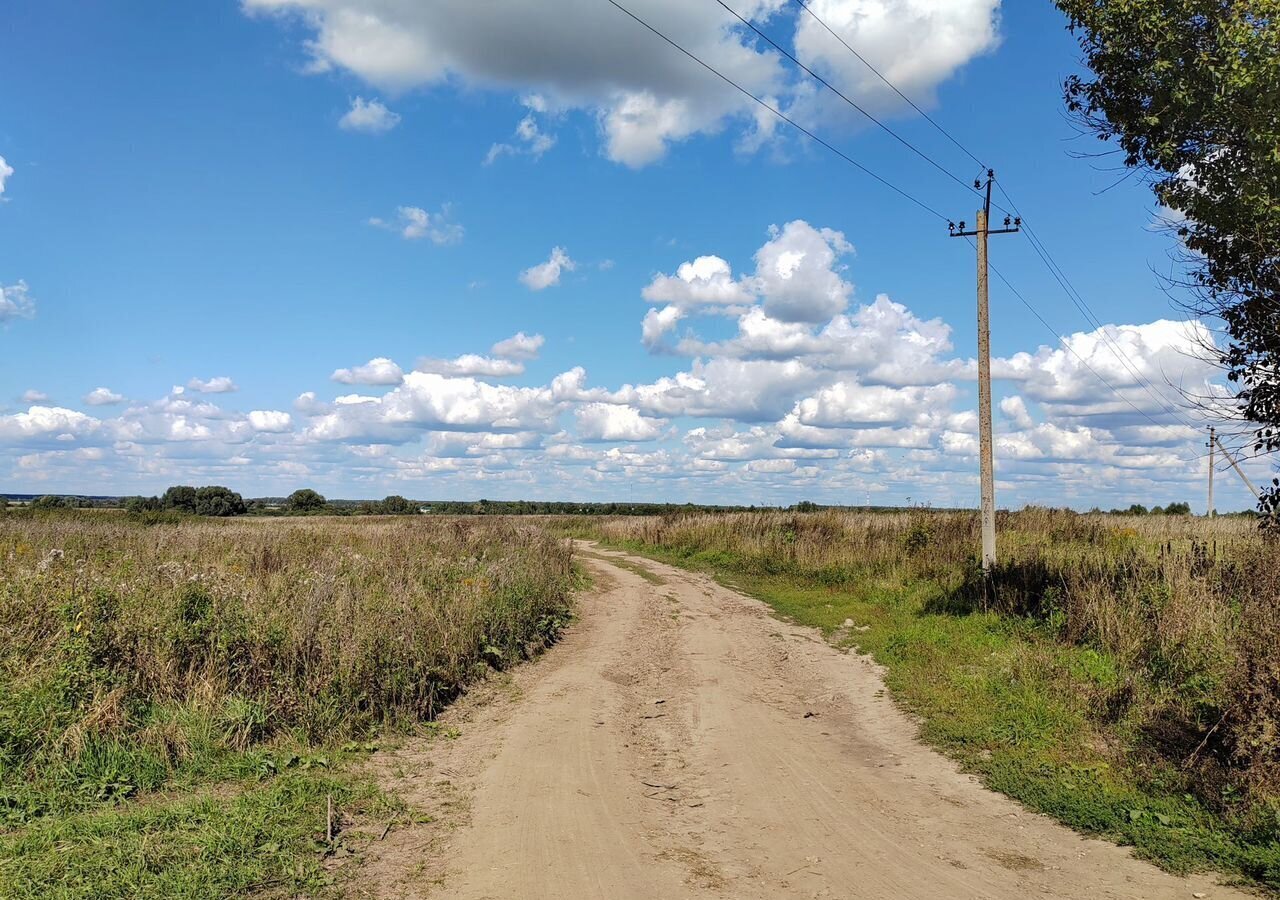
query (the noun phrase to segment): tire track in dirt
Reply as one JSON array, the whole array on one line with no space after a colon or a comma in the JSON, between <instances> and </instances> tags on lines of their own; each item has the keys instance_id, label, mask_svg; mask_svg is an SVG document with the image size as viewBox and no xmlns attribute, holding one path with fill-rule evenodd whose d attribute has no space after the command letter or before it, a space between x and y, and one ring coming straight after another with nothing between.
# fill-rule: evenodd
<instances>
[{"instance_id":1,"label":"tire track in dirt","mask_svg":"<svg viewBox=\"0 0 1280 900\"><path fill-rule=\"evenodd\" d=\"M766 606L696 574L583 544L597 586L580 600L579 619L558 647L512 676L511 689L485 702L464 701L447 719L460 723L461 738L424 747L411 745L382 761L390 788L437 817L436 823L395 831L359 874L352 891L355 896L505 900L509 898L1010 898L1241 898L1249 896L1203 876L1175 878L1105 842L1087 839L992 792L916 739L916 726L886 697L879 671L869 659L833 649L815 631L775 620Z\"/></svg>"}]
</instances>

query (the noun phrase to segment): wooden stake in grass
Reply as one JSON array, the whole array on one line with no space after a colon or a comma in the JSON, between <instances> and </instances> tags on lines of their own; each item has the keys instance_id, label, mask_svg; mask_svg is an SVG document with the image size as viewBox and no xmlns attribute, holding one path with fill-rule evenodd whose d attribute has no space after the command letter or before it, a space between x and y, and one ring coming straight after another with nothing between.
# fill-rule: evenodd
<instances>
[{"instance_id":1,"label":"wooden stake in grass","mask_svg":"<svg viewBox=\"0 0 1280 900\"><path fill-rule=\"evenodd\" d=\"M326 832L328 844L332 845L333 841L333 814L332 795L328 794L326 799L327 801L327 827Z\"/></svg>"}]
</instances>

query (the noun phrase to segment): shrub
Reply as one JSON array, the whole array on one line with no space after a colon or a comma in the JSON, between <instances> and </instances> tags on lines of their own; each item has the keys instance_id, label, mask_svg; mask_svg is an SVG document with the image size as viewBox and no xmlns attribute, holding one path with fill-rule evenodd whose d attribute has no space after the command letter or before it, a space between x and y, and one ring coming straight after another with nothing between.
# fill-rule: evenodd
<instances>
[{"instance_id":1,"label":"shrub","mask_svg":"<svg viewBox=\"0 0 1280 900\"><path fill-rule=\"evenodd\" d=\"M324 510L327 502L324 496L311 489L299 489L290 494L286 500L285 507L288 512L294 514L307 514L314 513Z\"/></svg>"}]
</instances>

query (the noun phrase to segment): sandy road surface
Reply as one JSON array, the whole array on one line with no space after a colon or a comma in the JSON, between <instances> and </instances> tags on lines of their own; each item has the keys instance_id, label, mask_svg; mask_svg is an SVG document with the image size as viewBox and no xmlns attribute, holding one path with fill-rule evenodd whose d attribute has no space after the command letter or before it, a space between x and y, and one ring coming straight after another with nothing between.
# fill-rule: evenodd
<instances>
[{"instance_id":1,"label":"sandy road surface","mask_svg":"<svg viewBox=\"0 0 1280 900\"><path fill-rule=\"evenodd\" d=\"M685 571L585 546L597 588L581 600L580 619L560 646L516 675L512 692L462 712L461 737L419 759L411 747L394 762L402 791L440 817L435 826L395 833L361 876L356 895L499 900L510 898L984 898L1221 898L1246 896L1205 877L1174 878L1104 842L1088 840L987 790L916 740L912 723L887 699L873 663L831 648L813 631L774 620L763 605Z\"/></svg>"}]
</instances>

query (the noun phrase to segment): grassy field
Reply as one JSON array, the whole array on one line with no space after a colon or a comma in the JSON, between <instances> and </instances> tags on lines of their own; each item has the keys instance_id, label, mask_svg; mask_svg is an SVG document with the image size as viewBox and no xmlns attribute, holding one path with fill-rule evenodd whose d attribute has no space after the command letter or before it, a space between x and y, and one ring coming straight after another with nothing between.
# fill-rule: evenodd
<instances>
[{"instance_id":1,"label":"grassy field","mask_svg":"<svg viewBox=\"0 0 1280 900\"><path fill-rule=\"evenodd\" d=\"M355 773L352 762L375 747L370 736L419 729L470 680L531 655L553 640L568 619L574 573L570 548L534 525L501 520L394 518L222 521L21 510L0 517L0 897L237 897L250 892L289 896L322 890L332 880L331 861L353 849L342 835L328 835L331 804L337 817L408 815Z\"/></svg>"},{"instance_id":2,"label":"grassy field","mask_svg":"<svg viewBox=\"0 0 1280 900\"><path fill-rule=\"evenodd\" d=\"M766 513L575 521L568 530L684 566L705 570L765 600L788 618L822 628L833 641L871 654L883 665L893 695L921 717L923 736L992 786L1083 831L1108 836L1173 870L1216 868L1280 889L1280 555L1249 520L1173 516L1117 517L1030 510L1000 517L1002 561L988 590L973 560L979 540L975 515L919 511L894 514Z\"/></svg>"}]
</instances>

